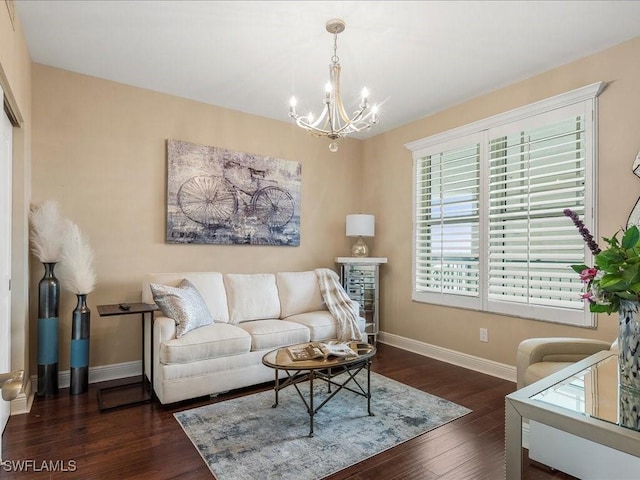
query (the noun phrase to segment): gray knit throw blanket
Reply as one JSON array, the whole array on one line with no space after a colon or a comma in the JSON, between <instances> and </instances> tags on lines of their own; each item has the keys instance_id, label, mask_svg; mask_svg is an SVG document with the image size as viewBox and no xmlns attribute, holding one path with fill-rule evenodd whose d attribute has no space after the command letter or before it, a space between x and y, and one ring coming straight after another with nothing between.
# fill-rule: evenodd
<instances>
[{"instance_id":1,"label":"gray knit throw blanket","mask_svg":"<svg viewBox=\"0 0 640 480\"><path fill-rule=\"evenodd\" d=\"M367 335L359 330L357 324L359 313L355 310L353 302L348 296L346 292L340 283L338 275L332 270L324 268L314 270L318 279L320 289L324 300L330 312L337 321L337 340L340 342L356 341L367 342Z\"/></svg>"}]
</instances>

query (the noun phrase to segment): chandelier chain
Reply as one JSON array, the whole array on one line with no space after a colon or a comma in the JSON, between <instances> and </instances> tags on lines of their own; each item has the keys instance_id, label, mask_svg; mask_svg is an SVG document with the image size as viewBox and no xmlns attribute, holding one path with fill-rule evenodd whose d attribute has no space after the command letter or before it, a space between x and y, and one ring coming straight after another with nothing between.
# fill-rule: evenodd
<instances>
[{"instance_id":1,"label":"chandelier chain","mask_svg":"<svg viewBox=\"0 0 640 480\"><path fill-rule=\"evenodd\" d=\"M333 64L338 64L339 62L339 58L337 54L337 42L338 32L334 33L334 45L333 47L334 53L331 59Z\"/></svg>"}]
</instances>

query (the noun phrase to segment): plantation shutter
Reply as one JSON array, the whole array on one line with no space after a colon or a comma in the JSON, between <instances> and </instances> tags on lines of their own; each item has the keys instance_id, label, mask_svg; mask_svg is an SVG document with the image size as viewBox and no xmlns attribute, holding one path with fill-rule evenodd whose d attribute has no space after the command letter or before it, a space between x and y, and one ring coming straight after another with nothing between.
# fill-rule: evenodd
<instances>
[{"instance_id":1,"label":"plantation shutter","mask_svg":"<svg viewBox=\"0 0 640 480\"><path fill-rule=\"evenodd\" d=\"M571 221L562 213L567 207L583 218L585 213L586 138L584 113L581 108L568 107L531 118L519 125L510 125L508 129L497 128L489 130L488 227L488 303L496 302L490 309L500 311L500 302L520 304L524 307L558 307L582 311L585 303L579 298L584 286L569 265L584 263L585 245Z\"/></svg>"},{"instance_id":2,"label":"plantation shutter","mask_svg":"<svg viewBox=\"0 0 640 480\"><path fill-rule=\"evenodd\" d=\"M598 82L469 124L405 144L412 153L414 171L413 280L412 299L421 302L579 326L594 326L595 318L583 300L584 286L570 265L592 263L591 253L571 220L563 213L567 208L576 213L595 237L597 141L597 97L606 85Z\"/></svg>"},{"instance_id":3,"label":"plantation shutter","mask_svg":"<svg viewBox=\"0 0 640 480\"><path fill-rule=\"evenodd\" d=\"M414 244L416 261L414 267L414 296L421 293L452 294L474 297L479 297L479 248L480 236L479 219L480 197L480 145L476 142L429 154L417 158L415 172L415 233Z\"/></svg>"}]
</instances>

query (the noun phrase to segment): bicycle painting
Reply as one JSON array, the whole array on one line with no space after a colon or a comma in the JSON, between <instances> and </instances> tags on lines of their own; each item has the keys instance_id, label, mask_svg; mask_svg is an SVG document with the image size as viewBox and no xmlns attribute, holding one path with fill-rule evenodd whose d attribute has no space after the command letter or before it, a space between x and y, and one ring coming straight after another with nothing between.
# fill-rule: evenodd
<instances>
[{"instance_id":1,"label":"bicycle painting","mask_svg":"<svg viewBox=\"0 0 640 480\"><path fill-rule=\"evenodd\" d=\"M300 187L301 165L296 162L172 140L167 142L168 162L167 189L167 243L178 243L277 245L298 246L300 241L299 224Z\"/></svg>"}]
</instances>

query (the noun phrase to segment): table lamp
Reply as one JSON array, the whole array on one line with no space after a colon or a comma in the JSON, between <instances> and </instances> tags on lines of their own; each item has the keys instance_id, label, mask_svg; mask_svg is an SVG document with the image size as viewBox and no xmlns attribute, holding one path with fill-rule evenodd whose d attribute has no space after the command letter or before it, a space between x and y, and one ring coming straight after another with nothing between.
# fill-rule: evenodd
<instances>
[{"instance_id":1,"label":"table lamp","mask_svg":"<svg viewBox=\"0 0 640 480\"><path fill-rule=\"evenodd\" d=\"M375 227L375 216L367 214L351 214L346 216L346 237L359 237L352 247L352 255L355 257L367 257L369 254L369 250L362 237L374 237Z\"/></svg>"}]
</instances>

